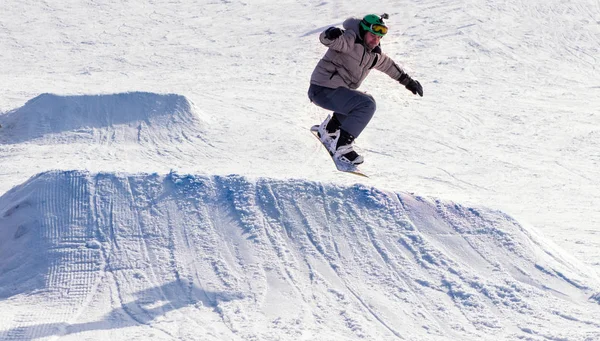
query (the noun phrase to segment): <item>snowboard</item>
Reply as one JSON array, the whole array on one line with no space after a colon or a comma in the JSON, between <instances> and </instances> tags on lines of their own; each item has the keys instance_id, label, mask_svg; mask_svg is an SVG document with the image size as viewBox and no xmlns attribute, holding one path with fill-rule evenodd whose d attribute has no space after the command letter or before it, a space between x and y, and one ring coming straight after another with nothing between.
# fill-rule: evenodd
<instances>
[{"instance_id":1,"label":"snowboard","mask_svg":"<svg viewBox=\"0 0 600 341\"><path fill-rule=\"evenodd\" d=\"M360 176L369 178L368 176L355 165L352 165L334 158L332 153L328 150L327 146L323 145L318 135L318 124L310 128L310 130L315 137L325 148L335 165L338 171L349 173Z\"/></svg>"}]
</instances>

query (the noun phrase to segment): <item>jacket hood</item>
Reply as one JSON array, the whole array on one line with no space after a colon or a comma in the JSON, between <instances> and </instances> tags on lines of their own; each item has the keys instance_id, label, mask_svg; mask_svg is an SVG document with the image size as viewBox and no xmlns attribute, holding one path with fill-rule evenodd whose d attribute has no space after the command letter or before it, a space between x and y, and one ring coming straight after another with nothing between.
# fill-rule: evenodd
<instances>
[{"instance_id":1,"label":"jacket hood","mask_svg":"<svg viewBox=\"0 0 600 341\"><path fill-rule=\"evenodd\" d=\"M358 38L359 36L362 40L362 37L360 35L359 25L362 19L356 18L357 17L352 17L347 19L343 22L343 26L345 30L351 30L355 32Z\"/></svg>"}]
</instances>

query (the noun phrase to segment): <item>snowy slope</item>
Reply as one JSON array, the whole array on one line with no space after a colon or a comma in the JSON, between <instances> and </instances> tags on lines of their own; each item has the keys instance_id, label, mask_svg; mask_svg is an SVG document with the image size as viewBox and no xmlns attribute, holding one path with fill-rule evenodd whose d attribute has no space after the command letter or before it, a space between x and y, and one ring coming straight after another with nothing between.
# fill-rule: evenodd
<instances>
[{"instance_id":1,"label":"snowy slope","mask_svg":"<svg viewBox=\"0 0 600 341\"><path fill-rule=\"evenodd\" d=\"M543 0L379 1L375 3L360 1L213 1L181 0L76 2L72 3L8 0L0 2L0 73L4 82L0 111L6 113L19 108L43 93L90 96L140 92L183 95L196 106L196 113L210 127L204 136L210 142L179 158L170 146L156 158L156 150L106 150L95 145L74 148L0 144L0 193L49 168L136 172L151 165L152 171L167 172L172 168L188 174L242 174L249 177L296 178L342 183L353 181L321 166L327 160L305 129L323 119L327 113L309 104L306 94L311 71L325 50L317 41L318 33L352 15L389 12L391 32L382 42L383 49L425 86L425 97L417 99L384 75L373 72L361 88L377 98L378 112L357 143L366 157L365 171L374 176L367 184L396 191L406 191L500 209L531 224L600 273L600 218L599 145L600 70L598 63L600 32L600 6L596 0Z\"/></svg>"},{"instance_id":2,"label":"snowy slope","mask_svg":"<svg viewBox=\"0 0 600 341\"><path fill-rule=\"evenodd\" d=\"M43 94L29 101L23 106L1 116L2 132L0 136L0 145L8 159L3 165L2 172L24 181L34 173L43 172L49 168L102 170L115 168L132 172L147 170L168 171L173 168L179 168L183 161L188 165L204 164L208 160L215 162L229 154L214 147L220 143L218 138L206 139L207 126L206 115L185 97L180 95L132 92L118 94L67 96L52 94ZM13 186L9 181L4 186Z\"/></svg>"},{"instance_id":3,"label":"snowy slope","mask_svg":"<svg viewBox=\"0 0 600 341\"><path fill-rule=\"evenodd\" d=\"M0 2L0 126L0 340L50 339L347 340L366 339L448 340L465 339L598 340L600 254L599 79L600 4L596 1L521 0L401 1L221 1L181 0L76 2L9 0ZM377 98L378 112L357 143L371 179L361 179L336 172L307 128L325 118L326 112L309 103L306 94L310 72L325 50L316 36L329 25L339 25L347 16L389 12L391 33L382 40L383 49L425 86L425 96L419 99L382 74L373 72L361 88Z\"/></svg>"},{"instance_id":4,"label":"snowy slope","mask_svg":"<svg viewBox=\"0 0 600 341\"><path fill-rule=\"evenodd\" d=\"M499 212L465 207L451 202L432 201L404 193L385 192L361 185L345 187L302 181L249 180L240 176L214 177L185 176L174 173L164 175L93 174L80 172L48 172L35 177L0 197L1 236L0 261L0 309L11 313L2 317L0 338L7 340L59 337L66 340L86 338L220 340L293 340L393 339L426 340L546 338L555 339L594 339L600 337L600 323L592 317L600 313L600 305L592 299L600 281L509 217ZM40 309L30 310L33 298Z\"/></svg>"}]
</instances>

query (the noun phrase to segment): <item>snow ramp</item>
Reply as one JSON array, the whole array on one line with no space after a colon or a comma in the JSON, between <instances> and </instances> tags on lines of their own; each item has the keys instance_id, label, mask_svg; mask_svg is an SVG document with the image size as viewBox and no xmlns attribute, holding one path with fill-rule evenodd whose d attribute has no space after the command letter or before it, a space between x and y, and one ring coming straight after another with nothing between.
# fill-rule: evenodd
<instances>
[{"instance_id":1,"label":"snow ramp","mask_svg":"<svg viewBox=\"0 0 600 341\"><path fill-rule=\"evenodd\" d=\"M193 340L482 340L516 339L539 340L594 340L600 338L598 281L556 247L501 212L386 191L360 185L345 187L306 181L251 180L240 176L214 176L102 173L53 171L40 174L0 196L0 340L62 339Z\"/></svg>"},{"instance_id":2,"label":"snow ramp","mask_svg":"<svg viewBox=\"0 0 600 341\"><path fill-rule=\"evenodd\" d=\"M184 96L173 94L161 94L142 92L101 95L84 95L64 96L53 94L42 94L28 101L25 105L2 116L3 133L0 137L0 144L13 144L27 142L39 144L51 144L86 143L95 142L103 144L124 143L155 144L164 144L176 142L201 134L203 126L198 114L194 111L193 106Z\"/></svg>"}]
</instances>

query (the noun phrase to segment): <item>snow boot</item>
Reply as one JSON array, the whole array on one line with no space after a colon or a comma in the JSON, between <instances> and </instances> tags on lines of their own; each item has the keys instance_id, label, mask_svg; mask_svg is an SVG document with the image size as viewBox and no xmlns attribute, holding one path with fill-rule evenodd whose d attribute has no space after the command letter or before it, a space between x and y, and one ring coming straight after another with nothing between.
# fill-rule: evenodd
<instances>
[{"instance_id":1,"label":"snow boot","mask_svg":"<svg viewBox=\"0 0 600 341\"><path fill-rule=\"evenodd\" d=\"M329 115L327 117L319 126L317 133L322 142L327 148L330 152L333 148L332 143L336 136L337 131L339 131L341 124L334 114L333 116Z\"/></svg>"},{"instance_id":2,"label":"snow boot","mask_svg":"<svg viewBox=\"0 0 600 341\"><path fill-rule=\"evenodd\" d=\"M358 165L364 163L364 158L353 150L353 145L355 137L350 134L341 128L336 134L335 138L331 145L335 149L331 150L333 157L347 163L354 165Z\"/></svg>"}]
</instances>

